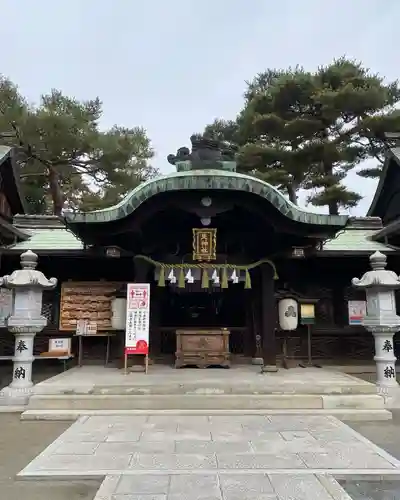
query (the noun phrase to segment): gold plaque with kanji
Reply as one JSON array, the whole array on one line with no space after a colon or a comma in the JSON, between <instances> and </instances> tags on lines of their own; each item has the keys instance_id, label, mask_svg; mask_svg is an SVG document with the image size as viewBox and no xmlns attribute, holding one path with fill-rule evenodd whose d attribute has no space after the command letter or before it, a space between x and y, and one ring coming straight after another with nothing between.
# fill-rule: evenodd
<instances>
[{"instance_id":1,"label":"gold plaque with kanji","mask_svg":"<svg viewBox=\"0 0 400 500\"><path fill-rule=\"evenodd\" d=\"M214 228L210 229L210 228L205 229L201 228L202 229L193 229L193 260L202 261L207 261L216 260L216 234L217 230Z\"/></svg>"}]
</instances>

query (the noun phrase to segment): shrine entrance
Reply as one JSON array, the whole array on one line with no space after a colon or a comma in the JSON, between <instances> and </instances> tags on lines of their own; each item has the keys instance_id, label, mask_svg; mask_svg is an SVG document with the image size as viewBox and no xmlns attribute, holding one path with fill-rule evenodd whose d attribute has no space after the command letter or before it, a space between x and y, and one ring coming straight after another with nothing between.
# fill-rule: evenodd
<instances>
[{"instance_id":1,"label":"shrine entrance","mask_svg":"<svg viewBox=\"0 0 400 500\"><path fill-rule=\"evenodd\" d=\"M176 331L181 330L215 330L226 329L229 333L229 351L237 361L243 361L253 355L251 345L252 341L251 336L252 332L248 308L249 299L245 296L252 292L244 289L243 284L239 284L223 290L220 286L212 286L207 290L203 290L197 284L189 285L183 290L176 287L168 286L158 295L161 299L160 312L160 326L159 333L161 337L159 346L161 359L169 360L174 357L177 349L177 340Z\"/></svg>"},{"instance_id":2,"label":"shrine entrance","mask_svg":"<svg viewBox=\"0 0 400 500\"><path fill-rule=\"evenodd\" d=\"M235 152L225 145L203 138L192 136L192 152L187 148L180 148L176 155L168 155L168 162L176 166L176 172L144 182L130 192L114 207L89 213L71 213L66 216L66 225L93 253L126 256L134 260L133 279L136 283L151 283L150 340L150 356L172 356L181 348L176 344L185 329L203 329L203 344L211 340L210 330L219 330L223 343L219 358L225 364L227 356L259 357L266 371L276 371L276 281L278 277L274 261L291 259L296 249L302 256L313 252L323 240L334 235L347 222L343 218L309 213L292 204L274 187L255 177L236 172ZM189 341L191 351L194 355L196 344Z\"/></svg>"}]
</instances>

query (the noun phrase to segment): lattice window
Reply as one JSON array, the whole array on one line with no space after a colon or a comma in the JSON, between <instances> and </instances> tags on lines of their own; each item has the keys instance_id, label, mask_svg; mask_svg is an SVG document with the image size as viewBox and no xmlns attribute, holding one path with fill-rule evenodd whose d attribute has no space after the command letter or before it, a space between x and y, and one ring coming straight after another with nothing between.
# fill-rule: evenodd
<instances>
[{"instance_id":1,"label":"lattice window","mask_svg":"<svg viewBox=\"0 0 400 500\"><path fill-rule=\"evenodd\" d=\"M57 293L53 291L48 291L43 293L42 308L42 314L47 320L49 325L55 324L57 321L57 313L59 301L59 297Z\"/></svg>"},{"instance_id":2,"label":"lattice window","mask_svg":"<svg viewBox=\"0 0 400 500\"><path fill-rule=\"evenodd\" d=\"M350 300L355 300L364 301L366 298L365 292L361 290L359 290L351 286L345 288L344 293L344 299L346 302Z\"/></svg>"},{"instance_id":3,"label":"lattice window","mask_svg":"<svg viewBox=\"0 0 400 500\"><path fill-rule=\"evenodd\" d=\"M334 323L333 307L331 298L321 298L316 305L316 320L317 324L324 325L330 325Z\"/></svg>"}]
</instances>

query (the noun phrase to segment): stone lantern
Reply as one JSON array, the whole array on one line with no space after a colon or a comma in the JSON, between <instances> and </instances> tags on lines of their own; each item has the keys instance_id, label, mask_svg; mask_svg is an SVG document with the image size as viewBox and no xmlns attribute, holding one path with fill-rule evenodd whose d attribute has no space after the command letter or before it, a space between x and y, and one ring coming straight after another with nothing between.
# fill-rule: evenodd
<instances>
[{"instance_id":1,"label":"stone lantern","mask_svg":"<svg viewBox=\"0 0 400 500\"><path fill-rule=\"evenodd\" d=\"M370 256L370 263L372 270L365 273L361 279L353 278L352 285L358 289L365 289L367 304L367 313L363 321L363 326L373 334L375 342L375 354L374 359L376 363L378 392L391 396L391 391L398 388L396 377L393 337L396 332L400 330L400 318L396 313L395 289L400 289L400 278L392 271L386 270L387 257L378 251Z\"/></svg>"},{"instance_id":2,"label":"stone lantern","mask_svg":"<svg viewBox=\"0 0 400 500\"><path fill-rule=\"evenodd\" d=\"M0 278L0 286L13 290L13 308L12 313L6 320L6 325L9 331L15 334L15 351L13 361L13 378L11 384L0 392L0 404L13 405L23 405L27 403L31 394L33 385L32 378L33 344L35 335L47 325L47 319L41 314L43 290L56 288L57 278L47 279L42 272L36 270L38 256L29 250L21 255L21 269L15 271L11 274Z\"/></svg>"}]
</instances>

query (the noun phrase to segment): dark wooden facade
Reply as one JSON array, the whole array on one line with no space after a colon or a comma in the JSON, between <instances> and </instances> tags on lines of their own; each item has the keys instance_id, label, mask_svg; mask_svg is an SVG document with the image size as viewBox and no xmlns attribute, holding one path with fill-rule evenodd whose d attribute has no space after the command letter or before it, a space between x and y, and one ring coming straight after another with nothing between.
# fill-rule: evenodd
<instances>
[{"instance_id":1,"label":"dark wooden facade","mask_svg":"<svg viewBox=\"0 0 400 500\"><path fill-rule=\"evenodd\" d=\"M156 361L173 363L175 348L175 329L184 327L197 326L223 326L231 328L230 347L235 362L250 362L251 358L263 356L265 364L274 365L276 355L279 365L283 349L284 333L280 331L277 319L277 298L289 291L304 297L319 299L316 308L316 323L313 327L312 344L313 356L322 363L350 363L356 361L371 361L373 354L373 338L361 327L348 325L347 300L363 300L363 294L352 289L350 283L353 276L361 276L368 267L368 255L349 257L320 257L316 255L304 259L278 258L274 261L280 278L274 282L268 275L269 267L259 268L252 272L252 288L246 291L242 284L232 285L226 290L216 290L202 291L198 285L187 285L183 291L170 286L163 288L158 287L151 267L138 267L131 255L114 258L92 254L86 250L79 255L70 256L57 254L40 255L40 269L49 277L56 276L61 283L67 281L95 281L100 279L126 282L151 281L151 324L150 339L151 357ZM56 291L45 293L43 311L49 321L49 326L35 339L35 349L37 353L47 350L48 337L56 335L66 336L73 335L58 331L59 317L60 291L60 286ZM307 355L307 332L305 327L301 326L286 337L288 358L295 360L305 359ZM187 317L180 312L193 306L216 307L223 309L221 323L187 321ZM85 358L102 360L104 348L102 338L85 345ZM18 265L18 254L3 254L3 273L12 272ZM13 337L3 330L1 337L2 355L13 354ZM120 359L124 338L122 331L112 345L112 357ZM388 261L391 268L400 267L400 258L393 254ZM263 295L263 286L267 287L267 294ZM269 328L264 328L266 322Z\"/></svg>"},{"instance_id":2,"label":"dark wooden facade","mask_svg":"<svg viewBox=\"0 0 400 500\"><path fill-rule=\"evenodd\" d=\"M265 366L271 368L280 363L285 341L288 359L299 360L307 357L307 332L304 326L289 334L280 331L277 313L277 303L280 297L295 293L299 298L316 300L316 322L312 329L312 356L323 363L347 363L373 360L373 338L361 326L348 326L348 300L364 300L363 294L352 289L350 285L352 277L359 277L369 269L368 257L376 250L387 252L389 267L400 274L400 252L394 243L379 235L387 226L397 221L400 197L400 167L390 151L387 169L392 171L381 184L370 212L370 219L310 214L293 206L278 192L266 184L246 176L209 169L183 172L155 180L135 190L119 205L108 210L85 214L68 214L64 221L41 218L27 218L26 226L15 224L16 229L22 232L32 226L39 236L49 231L54 234L54 246L36 241L34 234L31 241L5 247L2 251L2 274L12 272L18 265L18 257L22 250L29 248L38 253L40 269L49 277L56 276L60 283L70 280L77 281L150 282L151 287L150 355L154 362L173 362L176 345L175 331L180 328L201 327L229 328L230 332L230 349L234 360L245 362L262 357ZM210 286L207 290L202 289L199 281L182 289L168 284L164 287L157 286L154 266L136 257L144 255L164 264L192 263L192 229L200 226L203 218L211 218L210 226L217 229L217 263L250 264L266 257L272 261L279 277L274 279L273 268L267 263L251 269L251 289L245 289L243 283L231 284L225 289ZM44 297L43 313L49 318L49 326L35 339L36 352L47 350L48 336L58 335L60 288ZM86 357L102 358L103 339L93 339L86 347ZM124 333L120 332L112 346L112 356L120 360L124 341ZM12 337L4 331L1 340L3 354L11 354L13 347ZM112 247L119 249L119 257L109 257L106 250ZM74 245L61 246L67 234L74 238ZM206 206L201 201L209 197L213 203ZM396 341L396 351L399 356L400 347ZM340 237L346 242L339 246ZM300 256L294 249L301 249Z\"/></svg>"},{"instance_id":3,"label":"dark wooden facade","mask_svg":"<svg viewBox=\"0 0 400 500\"><path fill-rule=\"evenodd\" d=\"M16 242L26 240L29 236L22 231L17 229L13 224L13 216L16 214L25 214L25 201L20 188L20 182L18 166L15 160L14 151L12 148L0 146L0 245L9 245Z\"/></svg>"}]
</instances>

